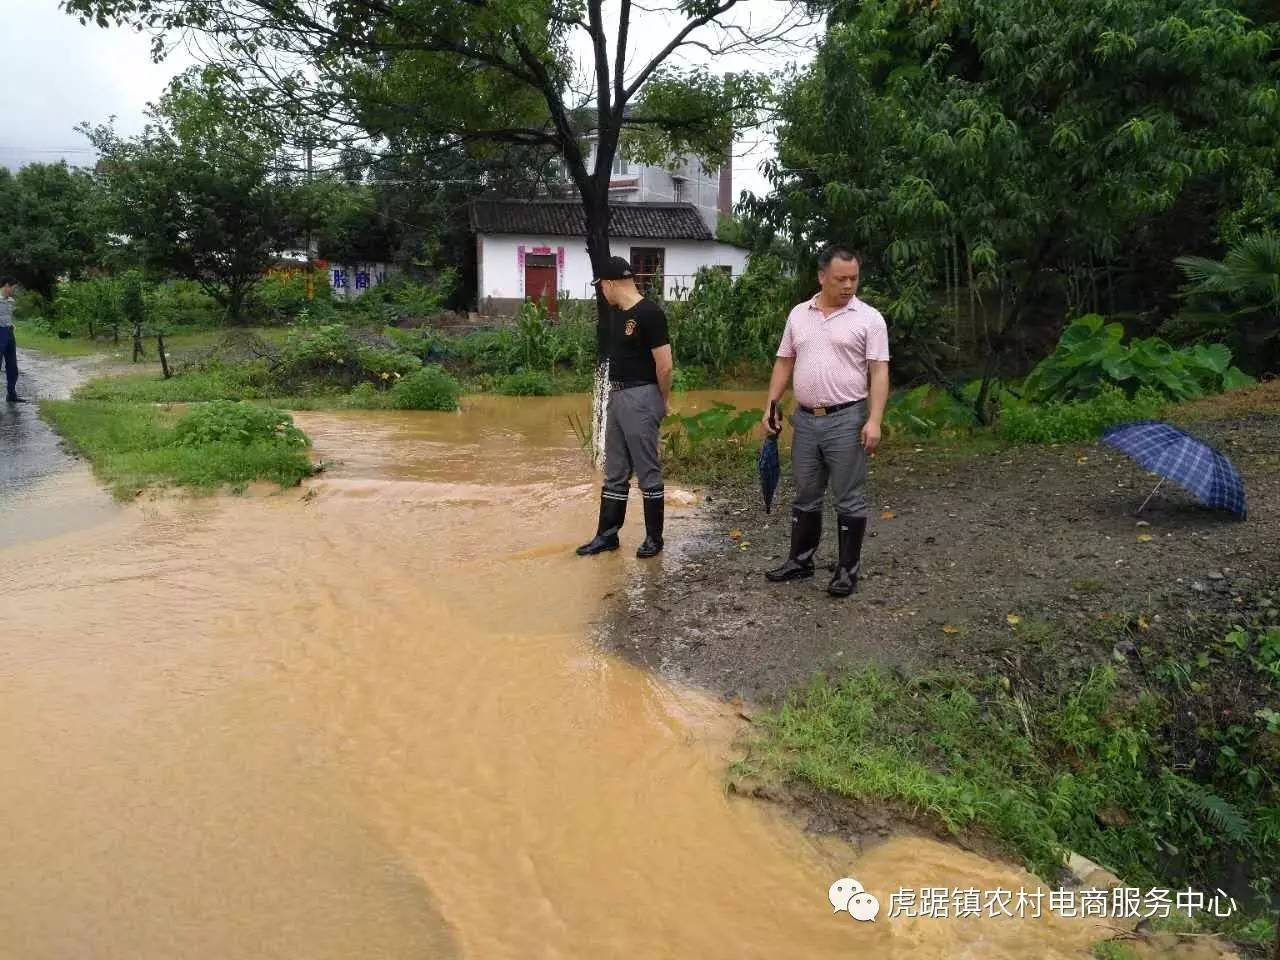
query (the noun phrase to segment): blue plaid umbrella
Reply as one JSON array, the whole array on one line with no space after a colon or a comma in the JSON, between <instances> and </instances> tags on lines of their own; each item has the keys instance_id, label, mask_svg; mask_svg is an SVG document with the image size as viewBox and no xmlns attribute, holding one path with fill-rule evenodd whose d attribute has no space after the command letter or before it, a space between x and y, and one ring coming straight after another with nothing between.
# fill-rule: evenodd
<instances>
[{"instance_id":1,"label":"blue plaid umbrella","mask_svg":"<svg viewBox=\"0 0 1280 960\"><path fill-rule=\"evenodd\" d=\"M770 513L773 500L780 478L780 465L777 439L781 431L780 422L778 432L768 434L758 454L758 470L766 512ZM771 420L777 422L777 409L776 404L771 405Z\"/></svg>"},{"instance_id":2,"label":"blue plaid umbrella","mask_svg":"<svg viewBox=\"0 0 1280 960\"><path fill-rule=\"evenodd\" d=\"M1160 481L1139 510L1143 509L1166 479L1175 482L1210 507L1229 511L1242 520L1248 516L1243 482L1236 469L1227 457L1203 442L1168 424L1155 421L1139 421L1110 428L1104 434L1101 440L1128 455L1144 468L1161 476Z\"/></svg>"}]
</instances>

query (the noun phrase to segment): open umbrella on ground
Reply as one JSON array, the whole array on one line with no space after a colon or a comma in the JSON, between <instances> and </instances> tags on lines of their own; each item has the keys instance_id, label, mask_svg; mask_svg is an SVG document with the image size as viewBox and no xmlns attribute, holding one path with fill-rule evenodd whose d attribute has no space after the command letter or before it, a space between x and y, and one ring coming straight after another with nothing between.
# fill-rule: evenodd
<instances>
[{"instance_id":1,"label":"open umbrella on ground","mask_svg":"<svg viewBox=\"0 0 1280 960\"><path fill-rule=\"evenodd\" d=\"M777 403L772 403L770 409L770 425L776 424L778 430L769 432L758 454L758 470L766 512L770 512L780 477L780 464L777 440L782 428L777 409Z\"/></svg>"},{"instance_id":2,"label":"open umbrella on ground","mask_svg":"<svg viewBox=\"0 0 1280 960\"><path fill-rule=\"evenodd\" d=\"M1140 465L1161 477L1155 488L1139 508L1139 514L1167 479L1186 489L1207 506L1231 512L1242 520L1247 518L1247 505L1242 481L1235 467L1226 456L1202 441L1169 424L1155 421L1139 421L1109 428L1102 437L1103 441L1128 455Z\"/></svg>"}]
</instances>

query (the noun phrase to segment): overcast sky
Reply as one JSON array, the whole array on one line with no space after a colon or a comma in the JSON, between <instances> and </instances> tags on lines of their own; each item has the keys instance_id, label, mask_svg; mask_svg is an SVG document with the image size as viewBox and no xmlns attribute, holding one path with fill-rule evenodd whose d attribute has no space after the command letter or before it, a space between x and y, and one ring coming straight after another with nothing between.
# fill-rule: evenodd
<instances>
[{"instance_id":1,"label":"overcast sky","mask_svg":"<svg viewBox=\"0 0 1280 960\"><path fill-rule=\"evenodd\" d=\"M59 9L57 0L0 0L0 151L0 165L14 169L28 162L65 160L69 163L90 166L95 153L74 127L82 121L99 124L115 114L117 129L126 135L141 131L146 104L157 99L172 76L193 62L181 49L160 65L151 63L149 38L125 28L85 26ZM735 193L745 188L767 193L767 183L757 170L759 163L774 152L766 136L749 130L735 149L734 170ZM659 14L647 22L633 25L631 62L639 63L671 35ZM785 55L764 59L739 55L716 57L713 70L772 69L784 61L806 61L808 54L788 50ZM783 5L769 0L749 0L745 15L760 23L772 19ZM711 57L694 49L688 60L707 63Z\"/></svg>"}]
</instances>

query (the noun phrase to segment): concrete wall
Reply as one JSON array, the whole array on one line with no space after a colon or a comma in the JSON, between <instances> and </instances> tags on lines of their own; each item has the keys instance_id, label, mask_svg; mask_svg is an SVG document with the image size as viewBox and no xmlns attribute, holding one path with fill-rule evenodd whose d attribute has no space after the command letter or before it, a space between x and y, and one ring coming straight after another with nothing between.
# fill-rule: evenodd
<instances>
[{"instance_id":1,"label":"concrete wall","mask_svg":"<svg viewBox=\"0 0 1280 960\"><path fill-rule=\"evenodd\" d=\"M686 202L694 204L711 232L715 233L721 213L721 172L719 168L705 170L697 159L686 158L672 168L636 164L630 161L626 171L615 173L611 179L610 198L616 202ZM593 145L588 162L588 169L594 169L595 159Z\"/></svg>"},{"instance_id":2,"label":"concrete wall","mask_svg":"<svg viewBox=\"0 0 1280 960\"><path fill-rule=\"evenodd\" d=\"M482 310L486 300L518 303L524 296L524 256L530 253L551 254L557 257L557 289L569 299L586 299L592 296L590 285L592 274L584 238L492 235L481 235L477 237L478 279L477 301ZM719 242L643 240L611 238L611 247L615 255L629 256L631 247L662 247L665 251L665 284L667 297L680 299L682 287L686 292L699 268L706 266L728 266L735 278L744 271L747 263L747 251Z\"/></svg>"}]
</instances>

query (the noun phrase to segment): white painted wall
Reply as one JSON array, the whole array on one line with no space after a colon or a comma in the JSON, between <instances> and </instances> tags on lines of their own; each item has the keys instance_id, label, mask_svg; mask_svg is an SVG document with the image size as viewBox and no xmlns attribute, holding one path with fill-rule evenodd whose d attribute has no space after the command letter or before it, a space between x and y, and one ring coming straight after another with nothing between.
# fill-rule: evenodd
<instances>
[{"instance_id":1,"label":"white painted wall","mask_svg":"<svg viewBox=\"0 0 1280 960\"><path fill-rule=\"evenodd\" d=\"M485 299L519 299L524 297L523 253L543 252L544 247L558 257L558 289L572 299L587 299L593 295L590 286L592 272L584 238L566 237L495 235L482 235L477 238L479 262L478 279L478 299L482 309ZM729 266L734 277L740 276L747 266L747 251L714 241L637 240L615 237L609 242L615 255L629 257L631 247L662 247L665 251L665 285L668 298L680 298L680 288L691 287L694 275L704 266Z\"/></svg>"}]
</instances>

